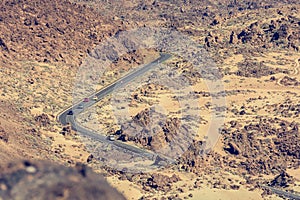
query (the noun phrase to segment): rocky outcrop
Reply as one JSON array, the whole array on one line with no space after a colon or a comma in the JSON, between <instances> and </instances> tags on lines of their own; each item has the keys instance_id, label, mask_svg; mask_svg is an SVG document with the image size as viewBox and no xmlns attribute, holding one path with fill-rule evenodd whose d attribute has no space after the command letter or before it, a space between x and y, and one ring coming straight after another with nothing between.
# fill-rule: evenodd
<instances>
[{"instance_id":1,"label":"rocky outcrop","mask_svg":"<svg viewBox=\"0 0 300 200\"><path fill-rule=\"evenodd\" d=\"M284 85L285 86L299 86L300 84L300 83L296 78L292 78L287 76L285 76L280 80L280 84Z\"/></svg>"},{"instance_id":2,"label":"rocky outcrop","mask_svg":"<svg viewBox=\"0 0 300 200\"><path fill-rule=\"evenodd\" d=\"M0 38L0 47L1 47L3 51L8 51L8 48L4 42L3 39Z\"/></svg>"},{"instance_id":3,"label":"rocky outcrop","mask_svg":"<svg viewBox=\"0 0 300 200\"><path fill-rule=\"evenodd\" d=\"M293 117L297 117L300 113L300 104L296 102L294 103L287 100L286 101L279 104L277 104L267 105L268 109L273 110L273 113L282 117L289 117L289 118ZM294 123L293 130L298 130L298 125Z\"/></svg>"},{"instance_id":4,"label":"rocky outcrop","mask_svg":"<svg viewBox=\"0 0 300 200\"><path fill-rule=\"evenodd\" d=\"M164 175L156 173L153 173L150 178L148 178L146 182L143 183L143 189L147 191L153 189L161 191L166 192L170 190L172 186L172 184L177 182L181 180L180 179L177 175L173 174L171 177Z\"/></svg>"},{"instance_id":5,"label":"rocky outcrop","mask_svg":"<svg viewBox=\"0 0 300 200\"><path fill-rule=\"evenodd\" d=\"M253 23L245 29L240 31L238 35L237 35L240 42L250 44L254 46L258 46L267 48L275 46L285 48L290 48L294 50L298 51L300 46L300 42L299 19L291 16L287 16L286 18L276 19L278 20L272 20L268 23L264 23L264 24L256 22Z\"/></svg>"},{"instance_id":6,"label":"rocky outcrop","mask_svg":"<svg viewBox=\"0 0 300 200\"><path fill-rule=\"evenodd\" d=\"M228 147L223 148L231 154L236 155L240 154L240 150L237 146L237 145L231 142L229 142L228 145Z\"/></svg>"},{"instance_id":7,"label":"rocky outcrop","mask_svg":"<svg viewBox=\"0 0 300 200\"><path fill-rule=\"evenodd\" d=\"M0 57L3 62L10 58L13 60L33 60L41 62L64 63L74 65L78 65L87 52L87 49L91 49L101 41L106 36L115 32L114 25L104 25L109 23L96 11L91 8L70 2L66 0L56 0L52 1L42 0L19 1L5 0L1 2L0 23Z\"/></svg>"},{"instance_id":8,"label":"rocky outcrop","mask_svg":"<svg viewBox=\"0 0 300 200\"><path fill-rule=\"evenodd\" d=\"M172 142L178 133L180 126L180 120L177 118L169 118L164 121L166 122L158 122L159 125L154 127L150 127L154 124L156 124L155 120L160 120L154 116L155 114L159 115L159 113L152 112L150 117L150 109L145 109L140 112L134 116L132 121L128 124L123 124L123 129L122 127L121 133L118 137L119 140L126 141L133 141L136 143L155 151L160 149Z\"/></svg>"},{"instance_id":9,"label":"rocky outcrop","mask_svg":"<svg viewBox=\"0 0 300 200\"><path fill-rule=\"evenodd\" d=\"M259 78L263 76L267 76L281 72L283 72L283 70L278 69L274 69L268 66L267 66L262 62L257 62L249 60L246 60L246 61L238 63L238 70L236 73L236 75L240 76L249 77L254 77Z\"/></svg>"},{"instance_id":10,"label":"rocky outcrop","mask_svg":"<svg viewBox=\"0 0 300 200\"><path fill-rule=\"evenodd\" d=\"M46 199L62 199L69 200L74 199L121 200L125 200L125 198L115 189L108 184L103 177L95 173L90 169L83 165L79 164L74 168L68 168L64 166L44 161L22 161L10 164L5 167L1 166L0 181L0 199L21 199L19 200L33 199L41 200Z\"/></svg>"},{"instance_id":11,"label":"rocky outcrop","mask_svg":"<svg viewBox=\"0 0 300 200\"><path fill-rule=\"evenodd\" d=\"M260 123L251 123L246 125L241 128L238 127L234 128L227 128L222 131L224 137L224 141L226 141L225 146L228 145L225 149L229 154L229 160L233 159L236 162L235 167L246 170L251 174L265 174L278 173L286 169L289 165L297 167L297 158L298 160L300 155L299 144L300 146L299 139L300 136L297 128L295 128L295 123L290 123L277 118L275 119L260 119ZM279 129L275 126L281 127Z\"/></svg>"},{"instance_id":12,"label":"rocky outcrop","mask_svg":"<svg viewBox=\"0 0 300 200\"><path fill-rule=\"evenodd\" d=\"M179 166L180 170L184 170L184 171L197 173L198 172L205 168L205 167L207 163L202 155L205 143L202 141L193 141L189 148L179 159Z\"/></svg>"},{"instance_id":13,"label":"rocky outcrop","mask_svg":"<svg viewBox=\"0 0 300 200\"><path fill-rule=\"evenodd\" d=\"M133 122L134 122L141 126L141 127L145 127L149 125L150 121L150 113L149 109L146 109L142 111L133 117Z\"/></svg>"},{"instance_id":14,"label":"rocky outcrop","mask_svg":"<svg viewBox=\"0 0 300 200\"><path fill-rule=\"evenodd\" d=\"M60 133L61 134L65 136L67 136L72 135L74 131L72 129L70 125L66 125L68 126L64 126L62 129Z\"/></svg>"},{"instance_id":15,"label":"rocky outcrop","mask_svg":"<svg viewBox=\"0 0 300 200\"><path fill-rule=\"evenodd\" d=\"M272 180L269 184L269 186L276 187L282 187L284 188L294 184L295 181L293 177L288 174L284 171L282 172Z\"/></svg>"},{"instance_id":16,"label":"rocky outcrop","mask_svg":"<svg viewBox=\"0 0 300 200\"><path fill-rule=\"evenodd\" d=\"M207 154L203 155L203 150L205 146L205 142L201 141L194 141L188 150L179 159L178 169L189 172L193 172L197 174L201 171L206 170L208 166L212 166L230 169L233 169L241 174L246 173L251 175L266 174L273 174L280 173L290 167L298 167L298 162L300 155L299 145L300 146L299 139L298 124L294 122L290 123L277 118L275 119L260 119L260 123L252 123L242 126L237 122L230 121L228 127L222 130L224 150L227 154L225 157L215 152L211 152Z\"/></svg>"}]
</instances>

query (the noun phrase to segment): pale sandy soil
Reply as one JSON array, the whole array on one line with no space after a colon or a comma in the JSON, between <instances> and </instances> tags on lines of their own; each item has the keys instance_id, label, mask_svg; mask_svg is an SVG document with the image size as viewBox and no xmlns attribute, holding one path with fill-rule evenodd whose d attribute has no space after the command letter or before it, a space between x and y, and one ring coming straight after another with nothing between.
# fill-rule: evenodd
<instances>
[{"instance_id":1,"label":"pale sandy soil","mask_svg":"<svg viewBox=\"0 0 300 200\"><path fill-rule=\"evenodd\" d=\"M290 95L287 91L294 92L299 95L299 87L285 87L269 81L270 76L266 76L259 79L253 78L245 78L232 75L226 75L223 80L229 80L223 83L226 91L238 90L245 91L238 94L226 96L226 104L230 109L235 108L239 109L243 104L254 109L247 109L248 115L240 116L236 116L230 112L226 113L225 123L232 120L238 120L245 123L250 116L263 115L267 116L270 115L269 110L265 109L266 105L279 104L289 97L293 102L297 102L297 96ZM241 195L245 199L262 199L260 190L249 191L242 187L238 190L228 190L214 189L204 183L200 190L189 190L197 177L191 177L190 175L173 171L160 172L163 173L178 173L182 179L177 185L185 185L185 191L179 196L186 197L190 194L194 197L188 199L240 199ZM59 97L46 94L38 94L51 84L51 78L44 78L43 83L46 87L39 89L38 87L30 86L28 92L36 91L35 100L42 99L48 100L43 104L38 104L38 106L31 107L28 114L30 116L35 116L44 112L54 116L49 118L55 123L55 115L59 113L65 105L64 99L71 104L72 98L70 91L64 90L58 92ZM81 162L85 162L89 154L84 149L80 139L77 136L66 138L56 133L61 129L56 125L52 131L42 131L43 135L53 139L52 148L53 151L60 151L65 157L65 159L75 160ZM92 108L87 110L83 116L90 117L86 126L93 129L108 133L119 128L116 122L111 105L106 102L110 99L108 98L98 104L96 109ZM148 102L156 102L167 111L175 113L180 109L179 102L170 98L171 92L163 89L160 93L155 93L150 97L144 98L144 103L136 102L129 109L130 116L133 116L143 109L149 106ZM265 60L266 65L289 70L289 76L299 78L299 74L295 68L296 64L295 59L300 58L300 54L285 55L285 52L275 52L255 58L259 61ZM120 191L129 199L137 199L143 195L148 195L142 191L140 187L128 181L121 181L116 176L108 177L109 182ZM201 106L201 117L207 121L199 125L198 134L197 138L203 138L209 127L211 110L209 106L204 106L211 101L211 97L202 97L198 99ZM243 61L243 55L237 55L227 59L222 67L228 68L230 72L234 72L238 69L236 64ZM195 91L207 91L207 87L203 81L193 86ZM222 155L226 155L221 142L217 142L214 150ZM52 75L45 72L45 66L36 65L36 69L38 73L44 73L45 77ZM299 177L299 169L287 171L294 177ZM285 61L286 65L276 65L277 60ZM5 97L9 99L15 97L13 91ZM49 105L49 99L57 105L61 105L56 107ZM280 73L273 76L279 79L285 75ZM299 122L299 118L290 117L285 120L294 120ZM20 100L16 101L25 106L28 103ZM60 157L54 154L53 159L59 161ZM227 178L234 176L230 174L221 175ZM276 199L276 196L270 196L269 199ZM213 177L205 176L208 181ZM152 197L164 195L158 193ZM299 190L297 185L294 190ZM92 116L89 111L93 111ZM237 181L241 178L236 177ZM259 95L262 98L258 99Z\"/></svg>"},{"instance_id":2,"label":"pale sandy soil","mask_svg":"<svg viewBox=\"0 0 300 200\"><path fill-rule=\"evenodd\" d=\"M60 154L53 153L52 159L61 162L61 155L63 155L64 162L71 160L81 162L86 162L89 152L85 151L84 146L77 135L65 137L57 133L61 130L61 126L56 122L56 115L66 107L66 104L71 105L72 101L72 91L68 90L74 82L70 77L74 77L75 71L70 71L71 75L65 75L64 70L56 71L56 76L51 73L53 66L36 63L23 63L24 67L24 71L19 72L14 69L8 69L4 72L0 72L0 77L8 80L7 84L2 83L1 92L6 94L1 98L5 100L14 99L19 109L29 108L23 111L26 117L32 120L33 116L46 113L54 125L51 129L41 128L42 137L52 139L51 149L54 152L59 150ZM226 96L226 105L231 109L235 108L239 110L243 105L246 106L247 115L237 116L232 113L227 111L225 121L238 120L242 123L247 121L251 116L262 115L269 116L270 112L267 105L278 104L289 98L294 104L298 103L298 98L300 91L300 87L286 87L269 81L271 76L265 76L259 79L255 78L246 78L233 75L227 75L223 78L226 91L240 90L241 92L235 95L230 94ZM184 191L180 196L185 197L191 193L193 197L189 199L238 199L242 196L245 199L262 199L260 195L260 190L249 191L245 188L241 187L238 191L214 189L204 183L202 190L189 190L197 177L182 173L167 170L160 173L178 173L183 181L177 183L182 186L186 184ZM286 69L290 72L286 74L279 73L274 75L277 80L286 75L300 80L300 76L298 71L299 63L295 62L300 58L300 53L287 54L286 52L275 52L263 55L254 58L258 61L264 61L269 67ZM96 109L92 108L83 114L84 118L90 115L89 111L94 111L94 116L91 115L86 126L92 129L101 130L104 132L114 131L120 127L115 122L112 110L112 106L107 103L108 98L97 105ZM180 108L178 101L170 98L171 94L169 90L160 90L160 93L155 92L152 96L143 98L145 103L135 102L135 106L129 107L129 114L133 116L152 102L156 102L168 112L176 113ZM129 199L137 199L143 195L149 195L142 192L140 187L128 181L120 181L114 176L108 178L109 182L120 191ZM203 138L208 129L210 122L211 107L206 105L211 101L211 97L201 97L198 101L200 105L201 116L205 121L198 126L198 139ZM237 71L237 62L243 62L244 57L242 54L227 58L221 68L228 68L231 73ZM194 91L207 91L207 88L203 81L194 86ZM215 151L223 155L227 153L223 150L222 143L218 142L215 147ZM299 117L283 117L279 115L280 118L290 121L300 122ZM287 171L293 176L299 180L299 169ZM29 77L34 79L34 84L27 84L21 87L22 83L27 82ZM225 178L234 176L229 173L221 175ZM285 65L279 65L278 61L284 61ZM204 175L206 180L214 178ZM275 199L278 197L272 196L268 199ZM300 191L299 186L295 186L295 189ZM112 81L112 77L108 77L108 81ZM6 74L14 74L10 77ZM237 181L241 177L235 177ZM176 193L176 185L173 192ZM153 194L159 196L164 194ZM271 112L272 116L277 115ZM31 70L34 65L35 70ZM60 77L56 79L52 76ZM152 56L149 60L153 60ZM290 95L294 93L297 95Z\"/></svg>"},{"instance_id":3,"label":"pale sandy soil","mask_svg":"<svg viewBox=\"0 0 300 200\"><path fill-rule=\"evenodd\" d=\"M241 123L246 123L249 119L258 115L263 116L270 116L269 105L278 104L282 103L284 100L289 99L296 104L300 91L300 87L286 87L275 83L270 80L271 75L260 78L248 78L231 75L226 75L223 80L229 80L224 82L224 86L226 91L240 90L241 92L235 95L229 94L226 97L226 104L229 109L237 108L239 110L242 106L246 106L247 115L241 115L237 116L230 112L226 112L225 123L236 119ZM172 171L165 172L159 172L168 174L177 173L183 179L178 184L183 184L186 191L179 195L182 198L192 194L190 199L210 199L214 200L221 199L263 199L261 196L262 190L249 191L243 187L238 190L229 190L215 189L205 184L200 190L187 190L193 186L188 184L193 182L196 178L189 175ZM286 75L297 78L299 81L300 76L297 68L299 67L297 61L300 57L300 53L287 54L284 52L273 52L253 58L257 61L264 61L268 67L284 69L289 70L288 74L279 73L274 75L277 80ZM128 199L138 199L142 194L138 186L134 186L134 184L127 181L121 181L110 176L109 180L111 184L123 192ZM179 110L178 103L174 100L170 100L168 91L164 90L145 99L156 101L168 111L175 112ZM203 105L201 112L201 117L209 122L198 125L199 130L197 138L203 138L210 124L211 109L203 106L212 100L210 97L201 97L198 104ZM97 115L97 125L103 128L109 124L113 124L114 120L110 106L102 106L99 112L102 115ZM238 70L237 65L239 62L243 62L244 58L241 54L227 58L221 68L228 68L229 72L234 72ZM131 117L146 107L148 100L143 103L139 102L129 108ZM207 91L207 87L203 81L193 86L195 91ZM222 155L226 155L221 142L217 142L214 150ZM290 121L300 122L300 118L278 116L281 118ZM293 176L299 179L299 169L287 171ZM236 176L231 173L220 175L227 179ZM272 195L264 198L269 199L281 199ZM158 197L164 194L157 193L149 196ZM284 61L285 65L277 64L278 61ZM243 181L241 177L235 177L236 180ZM208 180L213 177L203 176ZM264 176L271 179L275 176ZM295 186L294 189L298 190L299 186ZM277 116L274 112L271 116ZM298 95L290 95L294 93ZM96 124L95 120L93 123Z\"/></svg>"},{"instance_id":4,"label":"pale sandy soil","mask_svg":"<svg viewBox=\"0 0 300 200\"><path fill-rule=\"evenodd\" d=\"M5 81L0 81L0 90L1 100L12 101L24 119L24 126L37 129L43 139L49 142L49 159L72 166L76 162L86 163L87 158L92 152L87 151L84 144L85 140L75 133L65 136L60 134L62 127L57 121L56 116L73 103L74 98L78 97L81 102L86 88L79 94L73 94L74 89L80 81L76 79L77 69L66 66L61 67L43 63L25 61L19 63L20 67L15 67L0 69L0 79ZM294 86L288 87L281 84L281 80L286 76L300 80L299 65L300 54L289 50L283 51L277 51L270 49L268 53L251 57L245 54L236 54L228 57L217 66L229 73L235 73L238 69L238 64L248 59L258 62L263 62L268 67L288 70L287 74L279 73L258 78L249 78L232 75L225 75L223 79L224 87L227 93L226 100L227 109L225 115L225 123L232 121L237 121L243 125L249 122L257 116L276 117L290 122L294 121L300 123L300 116L293 116L287 117L273 111L272 105L281 104L290 100L290 104L299 104L300 86ZM249 191L245 186L245 180L233 171L229 172L209 166L214 173L196 175L192 173L187 173L173 169L165 169L158 172L165 175L176 174L183 180L173 185L172 190L166 194L159 192L152 193L143 191L141 186L126 180L119 180L117 176L108 176L108 181L129 199L138 199L143 195L155 198L177 193L181 198L194 199L226 199L258 199L265 199L261 196L262 190ZM111 134L121 127L117 122L116 113L120 115L123 109L110 105L112 96L109 96L95 106L88 109L77 119L85 126L91 129L99 131L104 134ZM257 21L261 23L282 18L272 8L264 12L252 10L248 12L237 12L235 16L227 20L225 26L219 25L206 27L190 25L183 28L183 30L195 30L204 32L201 37L195 36L194 40L202 42L207 32L228 32L228 37L232 30L242 27L246 27ZM178 101L173 99L171 90L164 90L154 91L149 97L141 97L141 102L133 101L128 108L128 114L131 118L142 110L155 104L163 109L168 116L181 117L179 112L182 108ZM198 140L204 138L210 127L214 125L211 119L212 108L210 97L200 97L198 100L201 119L201 124L191 123L193 128L198 128L197 133L194 137ZM98 90L124 75L136 65L121 61L117 67L107 69L94 89ZM239 190L227 190L213 188L212 183L214 179L220 179L228 185L233 183L242 185ZM6 120L6 116L0 116L0 125L14 132L20 132L18 123ZM49 116L51 127L40 127L35 124L34 117L45 113ZM300 192L300 168L296 169L290 169L286 171L296 179L296 185L289 188ZM153 50L141 50L146 64L158 57L158 53ZM0 146L5 146L3 150L10 153L7 158L11 155L18 155L19 147L12 144L7 145L0 141ZM227 155L220 137L213 150L221 155ZM202 78L199 83L193 86L194 91L209 92ZM193 184L198 179L204 180L200 189L194 189ZM246 115L237 115L231 111L235 109L240 111L244 106L246 111ZM24 153L37 159L41 155L31 155L30 151ZM266 198L272 200L281 199L273 195ZM96 162L88 165L100 169ZM265 176L264 179L273 179L273 175ZM26 135L29 139L35 140L35 136ZM276 81L269 81L273 75ZM240 91L236 94L230 94L236 90ZM295 16L300 18L300 11ZM132 94L138 91L138 86ZM118 20L117 16L112 20ZM229 38L219 38L225 40ZM181 64L181 68L186 67ZM179 192L180 187L183 191Z\"/></svg>"},{"instance_id":5,"label":"pale sandy soil","mask_svg":"<svg viewBox=\"0 0 300 200\"><path fill-rule=\"evenodd\" d=\"M246 189L241 189L237 191L230 190L226 190L206 189L202 189L200 190L195 192L191 192L192 195L193 193L193 197L190 199L196 200L200 199L211 200L234 200L238 199L257 200L261 200L263 199L259 193L262 191L253 191L251 192ZM276 200L282 199L280 198L275 196L271 196L270 199Z\"/></svg>"},{"instance_id":6,"label":"pale sandy soil","mask_svg":"<svg viewBox=\"0 0 300 200\"><path fill-rule=\"evenodd\" d=\"M117 188L128 200L135 200L140 198L143 194L139 187L137 186L136 186L129 181L127 180L120 180L117 178L113 176L111 176L106 179L112 186Z\"/></svg>"},{"instance_id":7,"label":"pale sandy soil","mask_svg":"<svg viewBox=\"0 0 300 200\"><path fill-rule=\"evenodd\" d=\"M174 173L180 177L182 181L175 183L173 187L174 189L167 194L179 195L177 196L181 198L186 198L194 200L206 199L213 200L241 200L245 199L250 200L261 200L266 199L273 200L282 199L272 194L266 198L262 198L261 195L262 191L257 189L249 192L247 188L243 187L237 190L229 190L213 188L209 186L208 182L212 177L205 176L202 180L203 180L203 187L196 189L193 188L193 184L197 177L197 176L182 172L176 172L168 170L158 172L165 175L169 175ZM130 182L126 180L120 180L115 177L110 177L106 179L110 182L109 183L118 189L128 199L134 200L138 199L142 196L148 196L152 198L157 198L159 199L166 195L162 192L157 192L149 194L142 191L141 188ZM236 183L243 181L239 176L228 173L224 173L216 175L210 175L215 177L219 176L224 178L224 182L228 182L230 184L227 179L232 179ZM183 192L176 190L179 188L183 189Z\"/></svg>"},{"instance_id":8,"label":"pale sandy soil","mask_svg":"<svg viewBox=\"0 0 300 200\"><path fill-rule=\"evenodd\" d=\"M287 173L294 177L296 180L295 184L297 185L295 186L290 186L290 189L292 189L298 192L299 194L300 192L300 170L299 168L297 169L291 169L287 170Z\"/></svg>"}]
</instances>

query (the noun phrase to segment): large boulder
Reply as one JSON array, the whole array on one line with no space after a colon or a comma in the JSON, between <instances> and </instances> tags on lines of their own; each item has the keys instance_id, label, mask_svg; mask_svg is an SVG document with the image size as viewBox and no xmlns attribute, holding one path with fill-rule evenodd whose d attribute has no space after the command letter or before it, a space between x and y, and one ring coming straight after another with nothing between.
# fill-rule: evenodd
<instances>
[{"instance_id":1,"label":"large boulder","mask_svg":"<svg viewBox=\"0 0 300 200\"><path fill-rule=\"evenodd\" d=\"M20 161L15 163L12 163L4 167L0 166L0 199L17 199L22 200L33 199L37 200L58 199L71 200L75 199L90 200L125 200L125 198L115 189L108 184L103 177L95 173L90 169L80 163L74 168L70 168L60 165L44 161L33 162L29 161Z\"/></svg>"}]
</instances>

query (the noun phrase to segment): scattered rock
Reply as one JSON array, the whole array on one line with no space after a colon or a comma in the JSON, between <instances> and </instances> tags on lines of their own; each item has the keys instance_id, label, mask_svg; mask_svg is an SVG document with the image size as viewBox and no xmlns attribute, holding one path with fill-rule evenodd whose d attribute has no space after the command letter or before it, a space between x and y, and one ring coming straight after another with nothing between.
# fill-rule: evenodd
<instances>
[{"instance_id":1,"label":"scattered rock","mask_svg":"<svg viewBox=\"0 0 300 200\"><path fill-rule=\"evenodd\" d=\"M239 190L240 186L236 185L230 185L230 188L233 190Z\"/></svg>"},{"instance_id":2,"label":"scattered rock","mask_svg":"<svg viewBox=\"0 0 300 200\"><path fill-rule=\"evenodd\" d=\"M285 76L280 80L280 84L284 85L285 86L299 86L300 84L300 83L296 78L292 78L287 76Z\"/></svg>"},{"instance_id":3,"label":"scattered rock","mask_svg":"<svg viewBox=\"0 0 300 200\"><path fill-rule=\"evenodd\" d=\"M290 186L288 185L293 185L295 181L293 177L288 174L284 171L281 173L272 180L269 184L269 186L276 187L282 187L284 188Z\"/></svg>"},{"instance_id":4,"label":"scattered rock","mask_svg":"<svg viewBox=\"0 0 300 200\"><path fill-rule=\"evenodd\" d=\"M47 114L43 113L44 114L39 115L34 118L35 120L38 124L40 126L46 127L50 125L50 120Z\"/></svg>"},{"instance_id":5,"label":"scattered rock","mask_svg":"<svg viewBox=\"0 0 300 200\"><path fill-rule=\"evenodd\" d=\"M175 183L181 180L180 179L177 175L174 174L170 177L161 174L155 173L153 174L152 174L150 178L148 178L146 182L143 184L144 188L150 187L150 188L161 191L165 191L165 192L170 190L172 186L172 183Z\"/></svg>"},{"instance_id":6,"label":"scattered rock","mask_svg":"<svg viewBox=\"0 0 300 200\"><path fill-rule=\"evenodd\" d=\"M38 62L64 63L78 66L82 57L77 55L84 54L86 49L94 46L99 43L101 39L116 31L116 26L112 24L104 27L107 23L104 18L100 13L89 7L79 4L72 3L69 1L60 1L56 0L52 1L42 0L22 1L13 1L5 0L2 5L0 25L0 62L7 60L14 60L20 58L20 60L34 60ZM14 48L10 51L8 46ZM62 57L62 52L67 55ZM100 33L102 34L96 35L93 33ZM1 54L2 50L6 55ZM69 52L64 50L69 48ZM15 3L12 7L11 2Z\"/></svg>"},{"instance_id":7,"label":"scattered rock","mask_svg":"<svg viewBox=\"0 0 300 200\"><path fill-rule=\"evenodd\" d=\"M0 128L0 140L5 141L3 142L7 143L9 139L9 136L1 126Z\"/></svg>"},{"instance_id":8,"label":"scattered rock","mask_svg":"<svg viewBox=\"0 0 300 200\"><path fill-rule=\"evenodd\" d=\"M8 51L8 48L4 42L2 38L0 38L0 47L1 47L3 51Z\"/></svg>"},{"instance_id":9,"label":"scattered rock","mask_svg":"<svg viewBox=\"0 0 300 200\"><path fill-rule=\"evenodd\" d=\"M63 127L61 132L60 133L65 136L73 135L72 134L73 131L70 125L66 125L68 126Z\"/></svg>"},{"instance_id":10,"label":"scattered rock","mask_svg":"<svg viewBox=\"0 0 300 200\"><path fill-rule=\"evenodd\" d=\"M87 163L91 163L92 162L94 157L93 154L90 154L87 159Z\"/></svg>"},{"instance_id":11,"label":"scattered rock","mask_svg":"<svg viewBox=\"0 0 300 200\"><path fill-rule=\"evenodd\" d=\"M230 147L226 148L223 148L231 154L236 155L240 154L240 150L237 145L231 142L227 145Z\"/></svg>"}]
</instances>

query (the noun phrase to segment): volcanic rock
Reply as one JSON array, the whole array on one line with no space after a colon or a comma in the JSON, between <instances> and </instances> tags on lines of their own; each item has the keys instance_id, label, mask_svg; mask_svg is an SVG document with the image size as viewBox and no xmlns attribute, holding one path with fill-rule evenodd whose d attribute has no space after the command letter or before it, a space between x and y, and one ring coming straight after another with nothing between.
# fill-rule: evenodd
<instances>
[{"instance_id":1,"label":"volcanic rock","mask_svg":"<svg viewBox=\"0 0 300 200\"><path fill-rule=\"evenodd\" d=\"M44 113L35 117L35 121L41 126L45 127L49 125L50 125L50 120L47 114Z\"/></svg>"},{"instance_id":2,"label":"volcanic rock","mask_svg":"<svg viewBox=\"0 0 300 200\"><path fill-rule=\"evenodd\" d=\"M69 200L74 199L121 200L125 199L119 192L108 184L103 177L95 173L85 166L80 164L76 165L76 168L67 168L67 167L44 161L37 161L33 162L29 161L20 161L22 162L13 163L1 169L0 180L0 199L18 199L22 200L33 199L41 200L46 199L64 199Z\"/></svg>"},{"instance_id":3,"label":"volcanic rock","mask_svg":"<svg viewBox=\"0 0 300 200\"><path fill-rule=\"evenodd\" d=\"M272 180L269 184L269 186L276 187L282 187L284 188L290 186L288 185L293 185L295 180L294 181L293 177L288 174L284 171L281 173Z\"/></svg>"}]
</instances>

